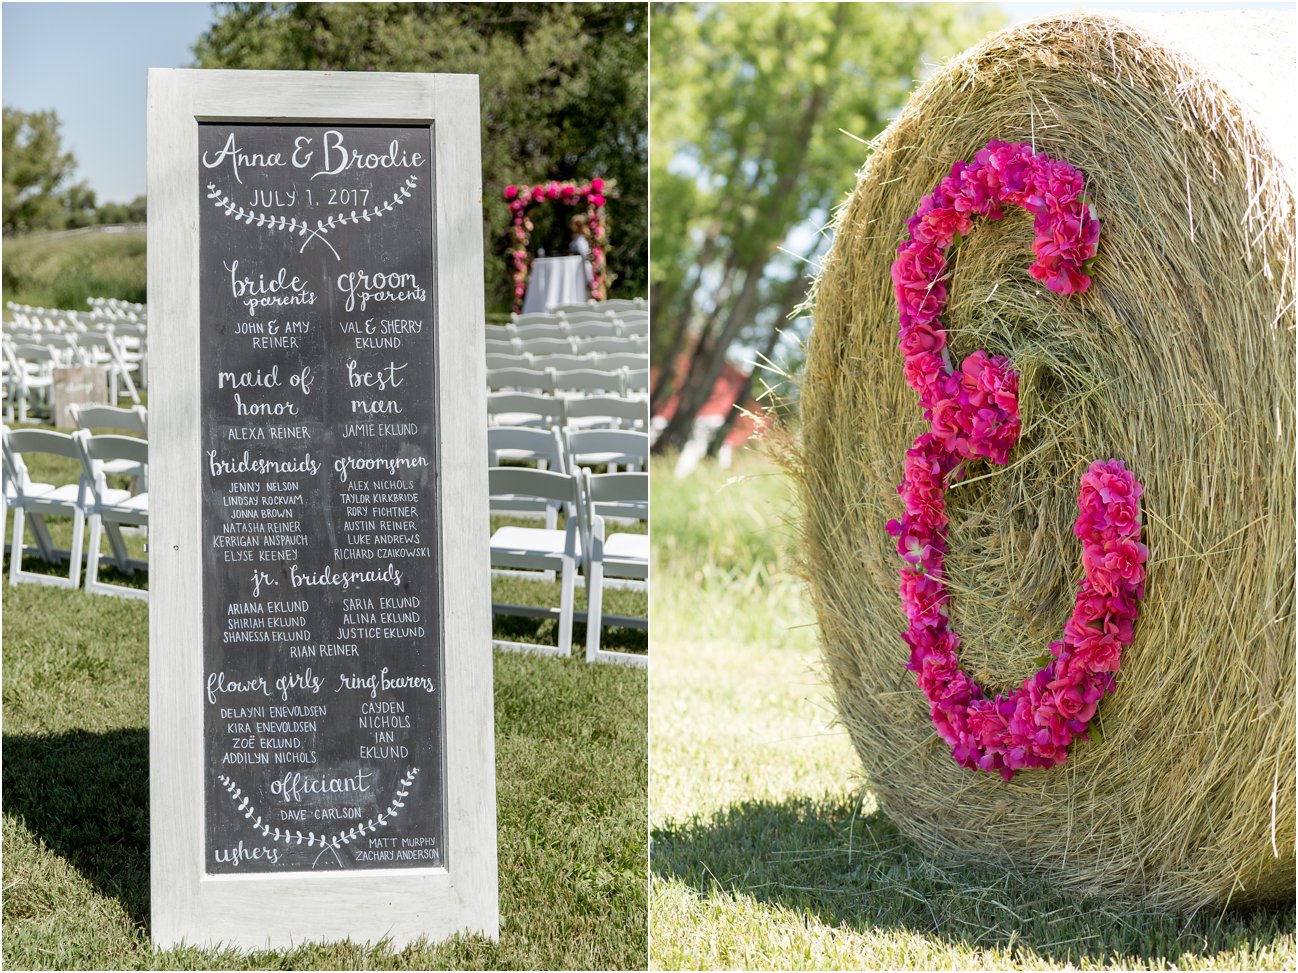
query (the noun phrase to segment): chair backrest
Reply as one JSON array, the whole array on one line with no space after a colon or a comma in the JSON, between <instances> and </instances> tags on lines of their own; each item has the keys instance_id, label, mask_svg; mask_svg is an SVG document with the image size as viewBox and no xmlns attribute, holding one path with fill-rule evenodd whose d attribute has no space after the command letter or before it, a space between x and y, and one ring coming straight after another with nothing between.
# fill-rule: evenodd
<instances>
[{"instance_id":1,"label":"chair backrest","mask_svg":"<svg viewBox=\"0 0 1298 973\"><path fill-rule=\"evenodd\" d=\"M620 322L621 332L624 337L644 337L648 335L649 329L649 323L646 319Z\"/></svg>"},{"instance_id":2,"label":"chair backrest","mask_svg":"<svg viewBox=\"0 0 1298 973\"><path fill-rule=\"evenodd\" d=\"M606 371L604 361L592 356L564 354L566 355L552 355L534 359L534 367L542 367L554 370L557 373L583 370Z\"/></svg>"},{"instance_id":3,"label":"chair backrest","mask_svg":"<svg viewBox=\"0 0 1298 973\"><path fill-rule=\"evenodd\" d=\"M647 357L632 351L627 350L619 352L606 354L600 359L600 368L607 369L626 368L631 371L640 371L648 368L649 363Z\"/></svg>"},{"instance_id":4,"label":"chair backrest","mask_svg":"<svg viewBox=\"0 0 1298 973\"><path fill-rule=\"evenodd\" d=\"M630 352L635 350L633 343L628 339L615 335L579 338L577 341L578 352L585 354L613 354Z\"/></svg>"},{"instance_id":5,"label":"chair backrest","mask_svg":"<svg viewBox=\"0 0 1298 973\"><path fill-rule=\"evenodd\" d=\"M552 373L554 392L599 392L623 394L624 373L620 371L606 372L594 370L578 370Z\"/></svg>"},{"instance_id":6,"label":"chair backrest","mask_svg":"<svg viewBox=\"0 0 1298 973\"><path fill-rule=\"evenodd\" d=\"M492 417L508 415L535 415L539 421L552 426L560 423L563 415L563 403L552 396L525 392L496 392L488 394L487 407L489 421L493 421Z\"/></svg>"},{"instance_id":7,"label":"chair backrest","mask_svg":"<svg viewBox=\"0 0 1298 973\"><path fill-rule=\"evenodd\" d=\"M586 319L569 322L568 331L570 337L578 339L599 338L616 338L619 333L618 325L610 317L602 320Z\"/></svg>"},{"instance_id":8,"label":"chair backrest","mask_svg":"<svg viewBox=\"0 0 1298 973\"><path fill-rule=\"evenodd\" d=\"M641 399L630 399L619 396L605 396L595 395L564 399L564 425L568 424L572 419L583 418L603 418L608 420L607 426L614 427L638 426L643 429L647 429L649 418L648 402Z\"/></svg>"},{"instance_id":9,"label":"chair backrest","mask_svg":"<svg viewBox=\"0 0 1298 973\"><path fill-rule=\"evenodd\" d=\"M37 429L6 429L3 434L3 461L7 478L13 485L17 499L21 499L31 481L24 454L46 454L81 461L81 447L74 436L84 436L84 433L66 434L51 430ZM78 478L78 504L84 503L88 483L83 471Z\"/></svg>"},{"instance_id":10,"label":"chair backrest","mask_svg":"<svg viewBox=\"0 0 1298 973\"><path fill-rule=\"evenodd\" d=\"M103 462L120 459L139 464L142 469L148 466L148 444L146 440L133 437L109 434L92 435L83 430L73 435L80 448L79 457L81 461L85 480L89 485L96 502L102 502L107 485Z\"/></svg>"},{"instance_id":11,"label":"chair backrest","mask_svg":"<svg viewBox=\"0 0 1298 973\"><path fill-rule=\"evenodd\" d=\"M539 324L546 325L557 325L559 321L558 315L547 312L530 312L528 313L511 315L511 322L513 326L526 326Z\"/></svg>"},{"instance_id":12,"label":"chair backrest","mask_svg":"<svg viewBox=\"0 0 1298 973\"><path fill-rule=\"evenodd\" d=\"M591 532L595 525L596 517L609 517L647 521L649 517L649 474L641 472L594 474L584 469L581 474L581 494L583 505L582 529L584 542L589 550Z\"/></svg>"},{"instance_id":13,"label":"chair backrest","mask_svg":"<svg viewBox=\"0 0 1298 973\"><path fill-rule=\"evenodd\" d=\"M489 371L511 368L531 368L532 361L530 356L520 353L495 353L489 352L486 356L486 366Z\"/></svg>"},{"instance_id":14,"label":"chair backrest","mask_svg":"<svg viewBox=\"0 0 1298 973\"><path fill-rule=\"evenodd\" d=\"M511 498L528 497L538 500L550 500L575 505L578 500L578 480L573 476L566 473L517 467L490 467L489 472L489 493L491 497Z\"/></svg>"},{"instance_id":15,"label":"chair backrest","mask_svg":"<svg viewBox=\"0 0 1298 973\"><path fill-rule=\"evenodd\" d=\"M562 433L569 463L568 468L574 470L592 465L635 465L643 469L649 458L650 445L648 433L644 431L617 429L573 429L565 428ZM591 456L599 459L590 460Z\"/></svg>"},{"instance_id":16,"label":"chair backrest","mask_svg":"<svg viewBox=\"0 0 1298 973\"><path fill-rule=\"evenodd\" d=\"M485 351L488 353L505 354L522 354L520 344L516 339L510 338L505 339L487 338L485 345Z\"/></svg>"},{"instance_id":17,"label":"chair backrest","mask_svg":"<svg viewBox=\"0 0 1298 973\"><path fill-rule=\"evenodd\" d=\"M566 316L575 313L583 313L593 311L599 311L600 305L589 302L584 302L580 303L567 303L554 306L551 310L554 314Z\"/></svg>"},{"instance_id":18,"label":"chair backrest","mask_svg":"<svg viewBox=\"0 0 1298 973\"><path fill-rule=\"evenodd\" d=\"M102 428L120 430L137 437L147 438L147 412L145 407L122 408L111 406L80 405L72 404L67 408L77 428L89 430Z\"/></svg>"},{"instance_id":19,"label":"chair backrest","mask_svg":"<svg viewBox=\"0 0 1298 973\"><path fill-rule=\"evenodd\" d=\"M32 363L53 365L62 363L66 358L61 349L44 344L29 342L14 342L13 351L17 358Z\"/></svg>"},{"instance_id":20,"label":"chair backrest","mask_svg":"<svg viewBox=\"0 0 1298 973\"><path fill-rule=\"evenodd\" d=\"M571 354L575 351L572 340L567 337L537 337L529 335L521 335L519 339L520 351L536 356L541 356L557 354Z\"/></svg>"},{"instance_id":21,"label":"chair backrest","mask_svg":"<svg viewBox=\"0 0 1298 973\"><path fill-rule=\"evenodd\" d=\"M554 373L542 370L520 368L493 369L487 372L487 384L490 389L510 389L522 391L551 392L554 390Z\"/></svg>"},{"instance_id":22,"label":"chair backrest","mask_svg":"<svg viewBox=\"0 0 1298 973\"><path fill-rule=\"evenodd\" d=\"M602 302L602 306L614 312L620 312L626 310L642 310L646 308L645 302L643 298L635 298L633 299L610 299Z\"/></svg>"},{"instance_id":23,"label":"chair backrest","mask_svg":"<svg viewBox=\"0 0 1298 973\"><path fill-rule=\"evenodd\" d=\"M624 394L647 392L649 388L650 371L647 367L637 370L629 370L625 373L623 390Z\"/></svg>"},{"instance_id":24,"label":"chair backrest","mask_svg":"<svg viewBox=\"0 0 1298 973\"><path fill-rule=\"evenodd\" d=\"M556 320L552 322L542 323L514 324L511 328L515 336L521 339L526 343L530 340L545 338L567 338L567 332L566 325Z\"/></svg>"},{"instance_id":25,"label":"chair backrest","mask_svg":"<svg viewBox=\"0 0 1298 973\"><path fill-rule=\"evenodd\" d=\"M567 468L565 453L557 427L536 428L497 426L488 428L487 433L488 450L494 465L499 465L494 459L500 451L510 451L509 459L528 461L546 461L551 469L560 472L566 472ZM522 457L519 453L528 454Z\"/></svg>"}]
</instances>

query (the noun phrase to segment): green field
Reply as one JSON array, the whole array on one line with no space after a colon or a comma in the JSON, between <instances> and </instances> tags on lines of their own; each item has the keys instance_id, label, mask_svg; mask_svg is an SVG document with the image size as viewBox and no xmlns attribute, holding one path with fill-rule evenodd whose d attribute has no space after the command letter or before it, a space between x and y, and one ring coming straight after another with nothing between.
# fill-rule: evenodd
<instances>
[{"instance_id":1,"label":"green field","mask_svg":"<svg viewBox=\"0 0 1298 973\"><path fill-rule=\"evenodd\" d=\"M473 937L401 951L345 943L254 954L191 950L154 953L149 945L147 605L141 602L25 584L12 588L4 584L3 959L7 968L365 969L510 968L641 969L646 963L647 678L643 670L570 659L497 652L494 661L501 935L498 945ZM503 577L493 582L493 595L500 600L552 602L555 586ZM498 619L497 635L514 639L552 639L554 621ZM609 611L643 614L648 600L642 592L618 591L606 598ZM646 635L631 629L612 629L605 632L605 646L645 652ZM35 478L57 482L70 480L71 468L49 461L32 468ZM71 530L65 521L51 533L65 547ZM55 571L29 558L25 567ZM573 633L580 647L585 626ZM129 542L142 555L141 538ZM104 580L124 580L109 570ZM141 574L126 583L146 584Z\"/></svg>"},{"instance_id":2,"label":"green field","mask_svg":"<svg viewBox=\"0 0 1298 973\"><path fill-rule=\"evenodd\" d=\"M51 308L61 308L86 311L88 297L108 297L141 303L146 301L147 270L146 261L146 234L142 228L125 231L94 229L79 232L5 237L3 243L3 285L5 301Z\"/></svg>"},{"instance_id":3,"label":"green field","mask_svg":"<svg viewBox=\"0 0 1298 973\"><path fill-rule=\"evenodd\" d=\"M750 454L731 473L705 466L687 480L675 481L669 461L653 469L653 664L651 676L651 959L653 968L990 969L1294 969L1296 957L1293 908L1182 918L1134 910L1125 904L1069 898L1022 876L933 860L918 851L878 809L845 733L834 726L833 703L819 674L815 629L792 570L789 485L768 463Z\"/></svg>"}]
</instances>

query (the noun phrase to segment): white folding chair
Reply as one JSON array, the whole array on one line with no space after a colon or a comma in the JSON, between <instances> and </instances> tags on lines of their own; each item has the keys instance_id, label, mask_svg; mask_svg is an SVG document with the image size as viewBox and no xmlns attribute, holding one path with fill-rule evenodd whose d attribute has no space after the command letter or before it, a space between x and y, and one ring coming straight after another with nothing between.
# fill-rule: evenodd
<instances>
[{"instance_id":1,"label":"white folding chair","mask_svg":"<svg viewBox=\"0 0 1298 973\"><path fill-rule=\"evenodd\" d=\"M23 581L74 589L78 587L83 553L84 510L88 488L83 475L76 484L56 485L32 481L23 455L28 454L44 454L76 460L80 471L80 447L72 436L50 430L12 430L5 428L3 435L3 461L6 467L6 500L14 515L13 539L10 551L10 583L13 587ZM24 529L29 518L39 558L51 564L65 556L70 564L67 577L26 571L21 568L24 549ZM51 516L72 518L73 531L71 549L66 551L56 548L44 520Z\"/></svg>"},{"instance_id":2,"label":"white folding chair","mask_svg":"<svg viewBox=\"0 0 1298 973\"><path fill-rule=\"evenodd\" d=\"M488 388L494 390L508 390L528 392L554 393L554 376L552 372L539 369L507 368L490 370L486 373Z\"/></svg>"},{"instance_id":3,"label":"white folding chair","mask_svg":"<svg viewBox=\"0 0 1298 973\"><path fill-rule=\"evenodd\" d=\"M603 302L599 305L618 314L624 311L646 310L646 303L644 298L635 298L633 299L609 299Z\"/></svg>"},{"instance_id":4,"label":"white folding chair","mask_svg":"<svg viewBox=\"0 0 1298 973\"><path fill-rule=\"evenodd\" d=\"M602 319L586 318L569 321L568 326L569 336L575 339L606 338L616 338L619 332L618 325L610 316Z\"/></svg>"},{"instance_id":5,"label":"white folding chair","mask_svg":"<svg viewBox=\"0 0 1298 973\"><path fill-rule=\"evenodd\" d=\"M624 467L626 472L644 471L648 461L650 446L648 432L617 429L575 429L564 427L563 440L566 454L567 468L574 471L599 466L607 467L609 472L617 472L617 466Z\"/></svg>"},{"instance_id":6,"label":"white folding chair","mask_svg":"<svg viewBox=\"0 0 1298 973\"><path fill-rule=\"evenodd\" d=\"M140 404L131 408L121 408L113 406L94 406L70 404L68 411L77 429L92 430L110 430L147 441L147 409ZM146 466L123 459L113 459L104 461L105 473L127 476L138 483L141 489L147 489Z\"/></svg>"},{"instance_id":7,"label":"white folding chair","mask_svg":"<svg viewBox=\"0 0 1298 973\"><path fill-rule=\"evenodd\" d=\"M548 312L530 312L526 313L511 313L511 328L521 326L525 328L534 325L557 325L559 321L558 315Z\"/></svg>"},{"instance_id":8,"label":"white folding chair","mask_svg":"<svg viewBox=\"0 0 1298 973\"><path fill-rule=\"evenodd\" d=\"M650 547L648 533L615 533L606 536L606 516L626 517L628 511L635 511L638 519L648 520L648 473L614 473L594 475L587 470L582 473L584 506L583 539L585 543L588 604L586 658L588 662L610 662L644 667L649 663L646 655L600 649L600 643L603 625L610 624L648 629L648 618L604 614L602 610L603 592L609 581L623 582L621 586L647 589Z\"/></svg>"},{"instance_id":9,"label":"white folding chair","mask_svg":"<svg viewBox=\"0 0 1298 973\"><path fill-rule=\"evenodd\" d=\"M564 448L557 428L536 428L499 426L487 428L489 467L498 467L506 463L535 463L537 469L546 469L564 473L568 472ZM491 512L521 513L530 516L542 513L547 529L556 529L560 504L553 501L538 501L530 497L492 497ZM568 514L576 515L575 509Z\"/></svg>"},{"instance_id":10,"label":"white folding chair","mask_svg":"<svg viewBox=\"0 0 1298 973\"><path fill-rule=\"evenodd\" d=\"M568 336L553 336L539 337L524 335L519 338L520 351L532 356L572 355L574 351L574 343Z\"/></svg>"},{"instance_id":11,"label":"white folding chair","mask_svg":"<svg viewBox=\"0 0 1298 973\"><path fill-rule=\"evenodd\" d=\"M53 368L62 362L59 356L46 345L27 342L4 342L4 352L9 364L10 397L7 406L7 418L12 422L16 417L18 422L26 422L30 410L39 403L47 411L52 411Z\"/></svg>"},{"instance_id":12,"label":"white folding chair","mask_svg":"<svg viewBox=\"0 0 1298 973\"><path fill-rule=\"evenodd\" d=\"M630 399L620 396L590 395L563 399L563 424L574 429L608 429L623 428L647 430L649 422L648 402L644 399Z\"/></svg>"},{"instance_id":13,"label":"white folding chair","mask_svg":"<svg viewBox=\"0 0 1298 973\"><path fill-rule=\"evenodd\" d=\"M559 372L552 373L553 391L559 397L582 395L593 393L611 393L620 395L624 394L624 372L620 370L608 372L593 369Z\"/></svg>"},{"instance_id":14,"label":"white folding chair","mask_svg":"<svg viewBox=\"0 0 1298 973\"><path fill-rule=\"evenodd\" d=\"M604 369L616 369L625 368L629 371L639 371L648 369L649 364L648 357L625 347L622 351L613 353L605 353L599 360L600 367Z\"/></svg>"},{"instance_id":15,"label":"white folding chair","mask_svg":"<svg viewBox=\"0 0 1298 973\"><path fill-rule=\"evenodd\" d=\"M549 428L560 424L563 414L563 403L551 395L524 392L489 392L487 400L488 421L490 426L531 427Z\"/></svg>"},{"instance_id":16,"label":"white folding chair","mask_svg":"<svg viewBox=\"0 0 1298 973\"><path fill-rule=\"evenodd\" d=\"M74 437L81 448L80 455L86 480L90 488L90 497L86 509L89 518L88 553L85 585L87 592L143 599L148 597L148 590L98 581L101 535L107 533L115 564L122 573L133 574L137 565L130 558L121 530L123 526L148 527L148 493L109 488L107 484L107 463L124 462L146 469L148 461L148 444L144 439L107 434L94 436L80 430Z\"/></svg>"},{"instance_id":17,"label":"white folding chair","mask_svg":"<svg viewBox=\"0 0 1298 973\"><path fill-rule=\"evenodd\" d=\"M650 370L646 367L637 370L627 369L624 375L623 395L632 395L649 392Z\"/></svg>"},{"instance_id":18,"label":"white folding chair","mask_svg":"<svg viewBox=\"0 0 1298 973\"><path fill-rule=\"evenodd\" d=\"M100 364L108 366L111 383L111 399L114 404L119 398L119 384L124 386L133 403L139 405L141 400L131 372L139 371L139 364L126 361L111 332L88 332L77 337L77 346L84 360L89 364Z\"/></svg>"},{"instance_id":19,"label":"white folding chair","mask_svg":"<svg viewBox=\"0 0 1298 973\"><path fill-rule=\"evenodd\" d=\"M503 335L499 337L488 337L485 342L485 351L490 354L521 354L520 342L512 336Z\"/></svg>"},{"instance_id":20,"label":"white folding chair","mask_svg":"<svg viewBox=\"0 0 1298 973\"><path fill-rule=\"evenodd\" d=\"M637 351L634 344L628 339L615 335L592 337L583 338L578 341L578 351L587 354L617 354Z\"/></svg>"},{"instance_id":21,"label":"white folding chair","mask_svg":"<svg viewBox=\"0 0 1298 973\"><path fill-rule=\"evenodd\" d=\"M493 532L490 542L491 565L493 569L534 572L540 577L557 572L560 579L560 604L557 610L547 606L519 605L493 602L493 614L547 618L558 617L558 631L556 645L500 640L493 640L493 645L505 649L563 656L570 655L574 614L576 574L582 563L580 516L568 515L563 529L504 526ZM580 489L578 479L565 473L509 467L489 469L489 492L491 499L529 497L536 501L555 501L575 512L579 509Z\"/></svg>"}]
</instances>

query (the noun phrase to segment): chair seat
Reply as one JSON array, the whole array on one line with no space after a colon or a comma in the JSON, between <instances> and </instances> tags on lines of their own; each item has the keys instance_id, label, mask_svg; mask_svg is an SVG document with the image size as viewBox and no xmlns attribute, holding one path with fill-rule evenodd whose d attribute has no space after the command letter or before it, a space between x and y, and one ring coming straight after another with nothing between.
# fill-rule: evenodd
<instances>
[{"instance_id":1,"label":"chair seat","mask_svg":"<svg viewBox=\"0 0 1298 973\"><path fill-rule=\"evenodd\" d=\"M561 567L566 540L566 530L507 526L494 531L490 541L492 566L528 568L543 570L542 561L556 568ZM581 544L578 536L575 548L577 562L581 561Z\"/></svg>"},{"instance_id":2,"label":"chair seat","mask_svg":"<svg viewBox=\"0 0 1298 973\"><path fill-rule=\"evenodd\" d=\"M77 506L81 495L79 486L74 483L56 487L48 483L28 482L24 488L20 500L12 484L6 493L11 499L29 506L35 503L62 506Z\"/></svg>"},{"instance_id":3,"label":"chair seat","mask_svg":"<svg viewBox=\"0 0 1298 973\"><path fill-rule=\"evenodd\" d=\"M514 426L548 428L548 423L544 417L536 413L509 412L493 414L490 418L490 424L497 426Z\"/></svg>"},{"instance_id":4,"label":"chair seat","mask_svg":"<svg viewBox=\"0 0 1298 973\"><path fill-rule=\"evenodd\" d=\"M142 493L133 495L127 490L110 489L105 491L103 501L98 506L99 513L115 513L148 514L148 493Z\"/></svg>"},{"instance_id":5,"label":"chair seat","mask_svg":"<svg viewBox=\"0 0 1298 973\"><path fill-rule=\"evenodd\" d=\"M604 544L604 556L606 564L610 561L630 562L641 561L647 565L650 551L649 535L645 534L615 533L608 537Z\"/></svg>"}]
</instances>

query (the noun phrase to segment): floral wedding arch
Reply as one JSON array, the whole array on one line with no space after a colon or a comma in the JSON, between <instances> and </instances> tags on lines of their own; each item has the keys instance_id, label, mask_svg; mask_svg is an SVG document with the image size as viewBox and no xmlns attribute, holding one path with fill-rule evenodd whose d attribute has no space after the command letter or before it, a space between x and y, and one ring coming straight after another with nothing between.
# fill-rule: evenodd
<instances>
[{"instance_id":1,"label":"floral wedding arch","mask_svg":"<svg viewBox=\"0 0 1298 973\"><path fill-rule=\"evenodd\" d=\"M613 189L612 185L599 177L586 182L550 182L533 186L511 185L505 187L503 194L508 203L512 220L512 242L508 255L513 265L513 308L516 313L521 310L531 267L529 247L533 223L527 216L532 207L542 203L556 203L576 207L584 207L590 234L592 273L590 284L591 299L601 301L606 299L609 280L606 261L607 231L605 204Z\"/></svg>"}]
</instances>

